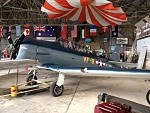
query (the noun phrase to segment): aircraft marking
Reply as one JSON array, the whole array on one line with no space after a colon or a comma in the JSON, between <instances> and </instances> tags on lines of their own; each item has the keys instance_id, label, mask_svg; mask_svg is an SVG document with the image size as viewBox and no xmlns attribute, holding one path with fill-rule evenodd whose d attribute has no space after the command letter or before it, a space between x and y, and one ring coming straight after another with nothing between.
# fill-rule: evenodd
<instances>
[{"instance_id":1,"label":"aircraft marking","mask_svg":"<svg viewBox=\"0 0 150 113\"><path fill-rule=\"evenodd\" d=\"M83 58L84 62L88 62L89 63L94 64L94 59L93 58L85 57L83 55Z\"/></svg>"}]
</instances>

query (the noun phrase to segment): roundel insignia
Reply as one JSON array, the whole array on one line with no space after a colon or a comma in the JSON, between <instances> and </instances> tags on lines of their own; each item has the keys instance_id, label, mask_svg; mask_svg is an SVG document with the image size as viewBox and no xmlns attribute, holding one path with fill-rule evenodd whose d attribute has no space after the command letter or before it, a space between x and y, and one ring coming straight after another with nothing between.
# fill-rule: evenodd
<instances>
[{"instance_id":1,"label":"roundel insignia","mask_svg":"<svg viewBox=\"0 0 150 113\"><path fill-rule=\"evenodd\" d=\"M103 67L103 63L102 60L97 60L96 63L98 66L99 67Z\"/></svg>"}]
</instances>

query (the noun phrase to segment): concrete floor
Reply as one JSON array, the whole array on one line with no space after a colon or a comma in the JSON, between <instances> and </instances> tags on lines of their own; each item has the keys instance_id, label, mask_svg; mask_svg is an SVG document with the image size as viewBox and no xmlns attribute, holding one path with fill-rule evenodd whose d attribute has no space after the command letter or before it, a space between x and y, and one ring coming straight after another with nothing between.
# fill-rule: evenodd
<instances>
[{"instance_id":1,"label":"concrete floor","mask_svg":"<svg viewBox=\"0 0 150 113\"><path fill-rule=\"evenodd\" d=\"M94 108L97 103L98 99L98 95L102 93L105 93L119 97L130 100L143 105L149 106L146 100L145 96L148 90L149 90L150 82L145 82L144 79L121 78L109 78L87 77L80 77L82 78L76 77L66 76L65 79L64 89L65 88L63 95L59 97L54 97L49 94L49 91L42 92L30 95L23 95L16 97L13 98L9 96L7 97L1 97L0 100L0 113L54 113L94 113ZM3 94L2 92L6 89L12 87L10 86L16 84L16 74L9 74L11 75L0 76L0 93ZM47 81L51 84L52 82L57 80L57 73L54 73L47 70L39 70L38 76L38 80L43 81ZM20 72L19 75L19 84L25 82L27 76L27 72ZM26 86L22 86L18 88L21 89L25 87Z\"/></svg>"}]
</instances>

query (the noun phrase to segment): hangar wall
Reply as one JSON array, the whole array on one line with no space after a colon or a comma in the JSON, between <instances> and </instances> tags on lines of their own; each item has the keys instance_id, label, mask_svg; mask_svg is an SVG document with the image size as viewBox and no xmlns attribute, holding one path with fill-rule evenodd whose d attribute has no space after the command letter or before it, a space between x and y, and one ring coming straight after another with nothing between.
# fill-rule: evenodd
<instances>
[{"instance_id":1,"label":"hangar wall","mask_svg":"<svg viewBox=\"0 0 150 113\"><path fill-rule=\"evenodd\" d=\"M147 47L146 62L144 68L149 69L150 69L150 20L147 16L146 18L145 16L144 21L142 20L138 22L135 26L137 27L135 31L136 31L137 46L137 54L139 55L141 51L143 46L147 46Z\"/></svg>"},{"instance_id":2,"label":"hangar wall","mask_svg":"<svg viewBox=\"0 0 150 113\"><path fill-rule=\"evenodd\" d=\"M141 51L143 46L146 46L147 48L146 61L145 59L146 62L144 68L146 69L150 69L150 37L144 37L146 38L138 39L137 42L137 52L139 55Z\"/></svg>"}]
</instances>

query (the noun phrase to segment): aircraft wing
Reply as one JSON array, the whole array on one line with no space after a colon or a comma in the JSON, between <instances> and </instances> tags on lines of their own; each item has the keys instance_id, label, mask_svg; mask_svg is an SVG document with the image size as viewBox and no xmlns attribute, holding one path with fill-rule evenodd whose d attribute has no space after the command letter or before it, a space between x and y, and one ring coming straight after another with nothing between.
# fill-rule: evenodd
<instances>
[{"instance_id":1,"label":"aircraft wing","mask_svg":"<svg viewBox=\"0 0 150 113\"><path fill-rule=\"evenodd\" d=\"M129 63L123 62L111 61L107 61L110 63L117 66L122 67L129 68L133 68L137 67L137 63Z\"/></svg>"},{"instance_id":2,"label":"aircraft wing","mask_svg":"<svg viewBox=\"0 0 150 113\"><path fill-rule=\"evenodd\" d=\"M65 75L74 76L92 76L99 77L97 76L104 77L123 77L140 78L150 78L150 70L135 69L131 69L117 68L109 68L105 67L107 68L100 67L102 68L98 67L90 67L92 68L88 67L89 68L82 67L84 68L80 67L69 67L65 66L49 65L44 65L42 66L38 66L38 68L49 69L49 70L57 72Z\"/></svg>"},{"instance_id":3,"label":"aircraft wing","mask_svg":"<svg viewBox=\"0 0 150 113\"><path fill-rule=\"evenodd\" d=\"M0 70L4 69L17 68L18 65L18 68L25 67L29 66L27 67L35 65L39 65L39 62L35 60L27 59L22 59L20 60L4 60L0 61Z\"/></svg>"}]
</instances>

